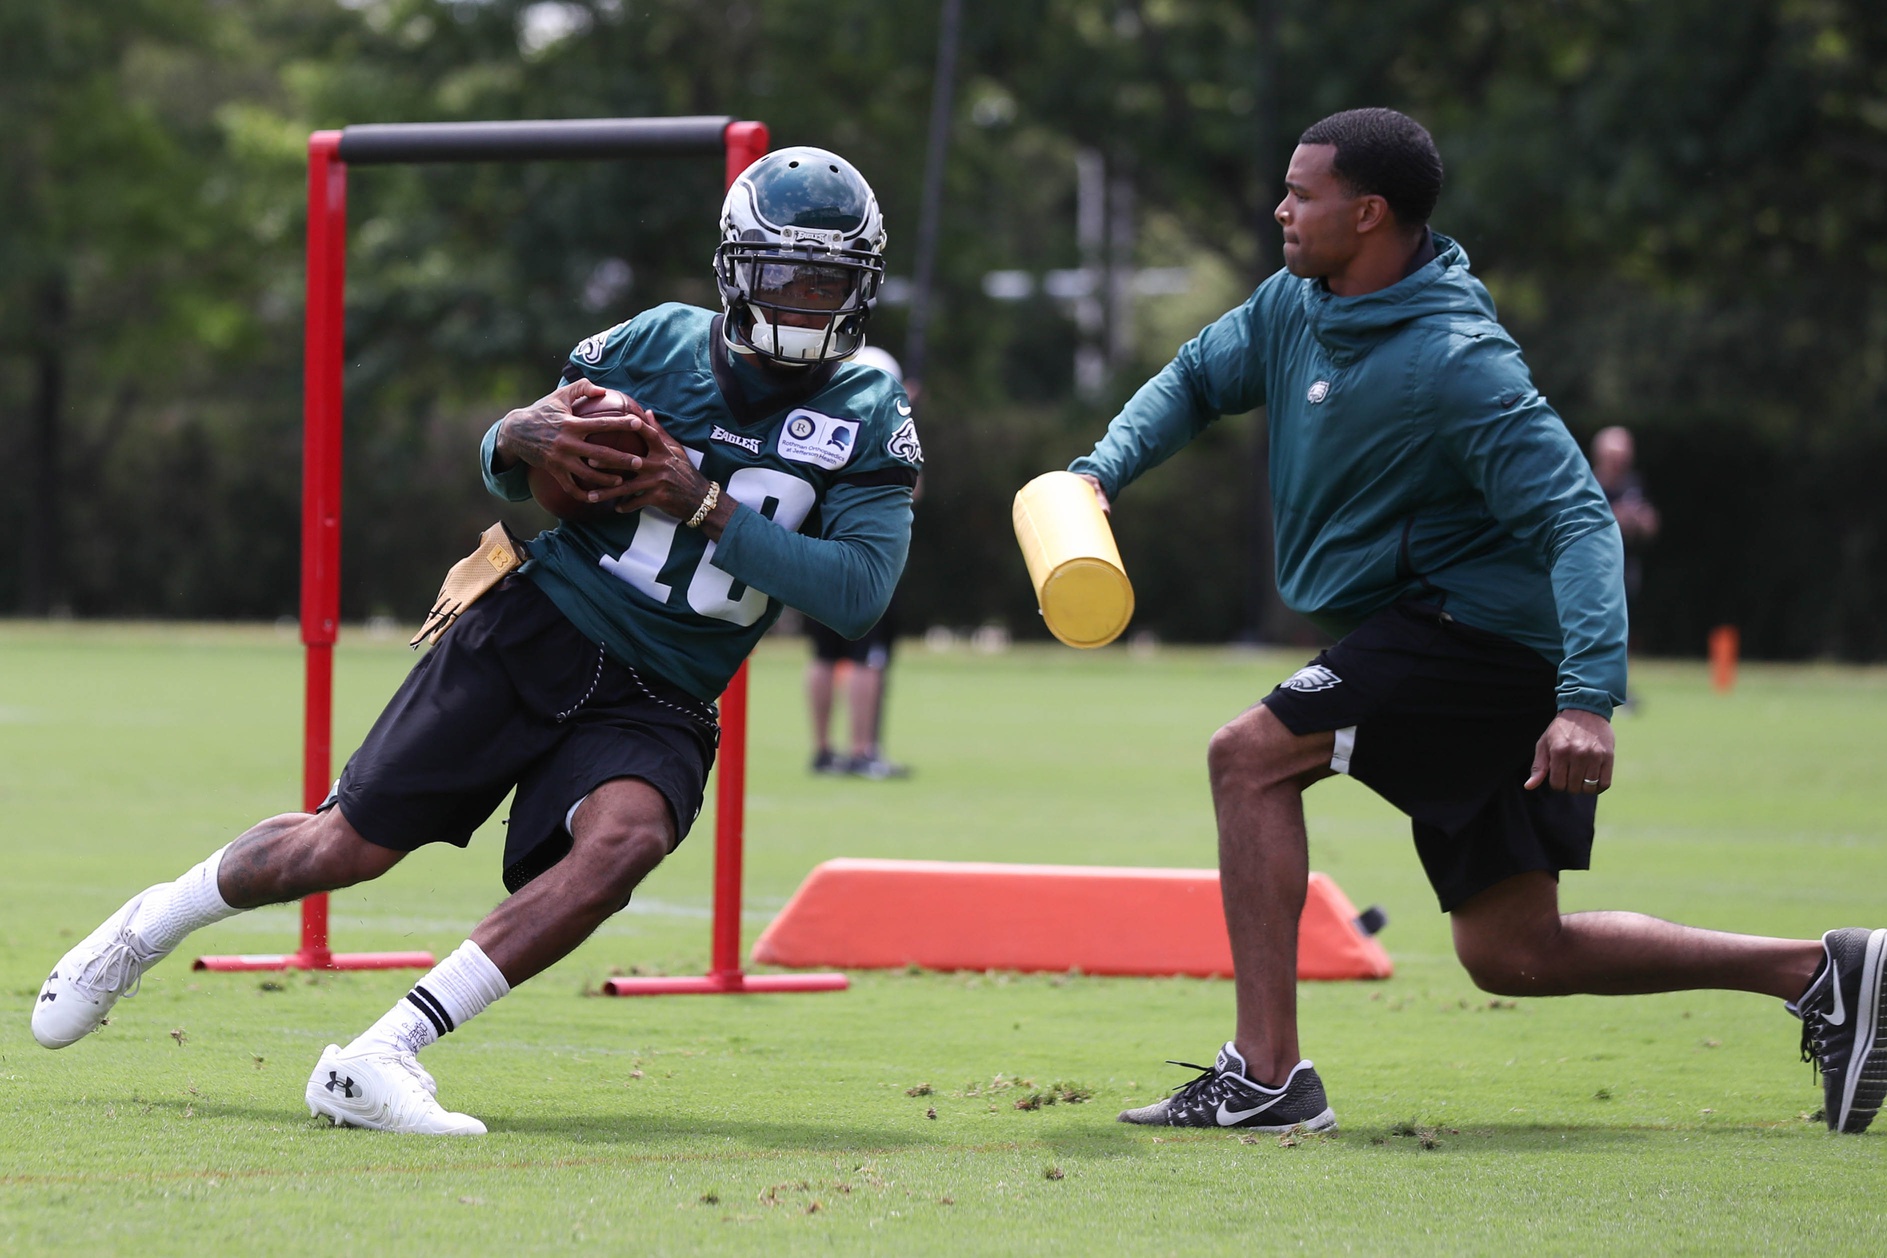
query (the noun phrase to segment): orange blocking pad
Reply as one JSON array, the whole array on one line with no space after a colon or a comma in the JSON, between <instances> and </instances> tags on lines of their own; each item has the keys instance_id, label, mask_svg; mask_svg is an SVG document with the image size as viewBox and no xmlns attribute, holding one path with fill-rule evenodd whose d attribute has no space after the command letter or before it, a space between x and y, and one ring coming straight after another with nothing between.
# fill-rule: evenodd
<instances>
[{"instance_id":1,"label":"orange blocking pad","mask_svg":"<svg viewBox=\"0 0 1887 1258\"><path fill-rule=\"evenodd\" d=\"M1229 976L1233 969L1216 871L1202 870L856 859L836 859L819 864L756 942L751 955L756 964L796 967L819 966L1044 971L1077 969L1090 974ZM1355 926L1356 909L1328 876L1312 872L1300 925L1298 971L1299 979L1388 978L1392 961L1378 942Z\"/></svg>"}]
</instances>

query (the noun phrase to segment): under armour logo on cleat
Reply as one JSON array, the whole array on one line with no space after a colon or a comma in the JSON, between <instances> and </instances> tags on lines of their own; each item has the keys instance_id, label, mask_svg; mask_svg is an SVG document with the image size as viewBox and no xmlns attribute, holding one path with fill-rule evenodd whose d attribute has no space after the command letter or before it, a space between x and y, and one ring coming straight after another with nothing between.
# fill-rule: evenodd
<instances>
[{"instance_id":1,"label":"under armour logo on cleat","mask_svg":"<svg viewBox=\"0 0 1887 1258\"><path fill-rule=\"evenodd\" d=\"M56 1001L57 992L46 991L41 994L40 999L41 1003Z\"/></svg>"},{"instance_id":2,"label":"under armour logo on cleat","mask_svg":"<svg viewBox=\"0 0 1887 1258\"><path fill-rule=\"evenodd\" d=\"M329 1081L324 1085L325 1089L331 1092L338 1092L347 1099L352 1099L356 1098L355 1084L351 1077L344 1079L335 1071L331 1070Z\"/></svg>"}]
</instances>

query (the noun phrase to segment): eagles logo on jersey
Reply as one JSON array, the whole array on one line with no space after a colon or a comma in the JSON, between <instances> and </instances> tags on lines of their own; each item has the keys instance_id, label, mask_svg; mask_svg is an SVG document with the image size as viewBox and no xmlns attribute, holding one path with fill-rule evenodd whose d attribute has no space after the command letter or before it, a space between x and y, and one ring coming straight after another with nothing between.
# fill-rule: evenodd
<instances>
[{"instance_id":1,"label":"eagles logo on jersey","mask_svg":"<svg viewBox=\"0 0 1887 1258\"><path fill-rule=\"evenodd\" d=\"M891 455L913 465L921 466L923 459L921 444L918 437L914 420L907 418L887 442L886 449Z\"/></svg>"},{"instance_id":2,"label":"eagles logo on jersey","mask_svg":"<svg viewBox=\"0 0 1887 1258\"><path fill-rule=\"evenodd\" d=\"M595 365L601 362L609 338L624 325L619 325L589 337L580 343L572 353L572 359L591 365Z\"/></svg>"}]
</instances>

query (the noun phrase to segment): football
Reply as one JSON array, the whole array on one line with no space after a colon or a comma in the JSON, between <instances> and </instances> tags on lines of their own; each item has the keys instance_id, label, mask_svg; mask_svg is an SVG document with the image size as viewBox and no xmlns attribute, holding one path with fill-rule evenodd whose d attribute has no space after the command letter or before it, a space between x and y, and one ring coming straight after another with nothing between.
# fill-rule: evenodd
<instances>
[{"instance_id":1,"label":"football","mask_svg":"<svg viewBox=\"0 0 1887 1258\"><path fill-rule=\"evenodd\" d=\"M614 512L614 503L593 504L567 493L550 473L534 465L528 471L528 481L534 500L544 509L559 519L576 520L606 517ZM612 390L600 396L584 399L571 408L573 415L583 418L594 418L629 415L638 411L622 393ZM594 434L590 439L592 443L637 455L647 453L648 443L642 434L626 430L610 430Z\"/></svg>"}]
</instances>

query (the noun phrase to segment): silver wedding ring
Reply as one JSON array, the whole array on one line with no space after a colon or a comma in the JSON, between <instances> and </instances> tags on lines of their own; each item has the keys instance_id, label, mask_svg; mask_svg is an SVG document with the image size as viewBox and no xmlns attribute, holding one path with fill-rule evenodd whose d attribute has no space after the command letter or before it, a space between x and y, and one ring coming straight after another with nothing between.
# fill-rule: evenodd
<instances>
[{"instance_id":1,"label":"silver wedding ring","mask_svg":"<svg viewBox=\"0 0 1887 1258\"><path fill-rule=\"evenodd\" d=\"M1593 778L1583 779L1583 783L1588 786L1600 784L1601 779Z\"/></svg>"}]
</instances>

